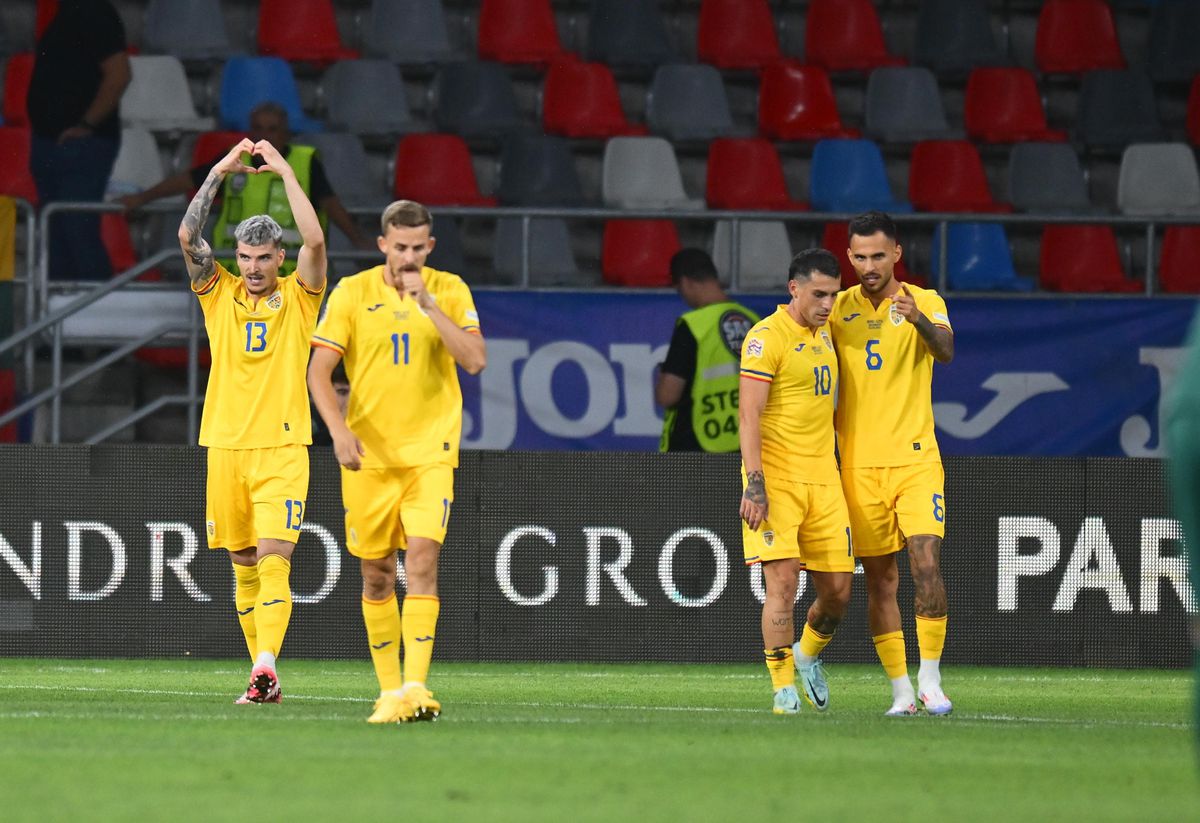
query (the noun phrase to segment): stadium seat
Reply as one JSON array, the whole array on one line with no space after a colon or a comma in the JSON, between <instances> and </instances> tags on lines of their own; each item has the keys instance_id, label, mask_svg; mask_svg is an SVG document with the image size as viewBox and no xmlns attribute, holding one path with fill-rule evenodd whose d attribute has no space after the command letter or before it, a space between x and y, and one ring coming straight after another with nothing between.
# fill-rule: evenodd
<instances>
[{"instance_id":1,"label":"stadium seat","mask_svg":"<svg viewBox=\"0 0 1200 823\"><path fill-rule=\"evenodd\" d=\"M671 41L656 0L592 0L588 21L586 54L588 59L602 62L610 66L650 67L677 61L679 56Z\"/></svg>"},{"instance_id":2,"label":"stadium seat","mask_svg":"<svg viewBox=\"0 0 1200 823\"><path fill-rule=\"evenodd\" d=\"M793 199L788 192L781 160L774 144L763 138L723 138L712 141L709 147L706 180L706 203L711 209L796 211L807 209L807 204Z\"/></svg>"},{"instance_id":3,"label":"stadium seat","mask_svg":"<svg viewBox=\"0 0 1200 823\"><path fill-rule=\"evenodd\" d=\"M468 146L460 136L447 134L412 134L403 138L397 146L393 190L394 197L413 200L429 205L496 206L496 199L481 195Z\"/></svg>"},{"instance_id":4,"label":"stadium seat","mask_svg":"<svg viewBox=\"0 0 1200 823\"><path fill-rule=\"evenodd\" d=\"M360 53L344 46L338 30L333 0L259 0L258 9L257 47L259 55L280 57L286 60L324 65L340 60L357 58Z\"/></svg>"},{"instance_id":5,"label":"stadium seat","mask_svg":"<svg viewBox=\"0 0 1200 823\"><path fill-rule=\"evenodd\" d=\"M290 129L294 134L322 130L322 124L304 114L294 75L288 63L280 57L232 57L226 62L222 72L219 100L219 112L220 128L249 132L249 115L253 108L264 102L275 102L287 110Z\"/></svg>"},{"instance_id":6,"label":"stadium seat","mask_svg":"<svg viewBox=\"0 0 1200 823\"><path fill-rule=\"evenodd\" d=\"M10 126L29 126L26 106L27 94L33 67L34 57L33 52L23 52L10 55L6 61L3 90L2 119L4 124Z\"/></svg>"},{"instance_id":7,"label":"stadium seat","mask_svg":"<svg viewBox=\"0 0 1200 823\"><path fill-rule=\"evenodd\" d=\"M1000 65L1006 62L992 29L986 0L921 0L916 15L916 39L913 62L941 74L964 75L976 67Z\"/></svg>"},{"instance_id":8,"label":"stadium seat","mask_svg":"<svg viewBox=\"0 0 1200 823\"><path fill-rule=\"evenodd\" d=\"M36 205L38 201L37 190L30 169L30 151L31 133L29 127L4 125L0 129L0 157L5 158L5 162L0 163L0 194L24 199Z\"/></svg>"},{"instance_id":9,"label":"stadium seat","mask_svg":"<svg viewBox=\"0 0 1200 823\"><path fill-rule=\"evenodd\" d=\"M187 161L188 168L211 163L218 159L242 139L246 136L246 132L222 130L205 132L197 135ZM195 191L191 191L188 195L189 199L194 196Z\"/></svg>"},{"instance_id":10,"label":"stadium seat","mask_svg":"<svg viewBox=\"0 0 1200 823\"><path fill-rule=\"evenodd\" d=\"M329 127L366 136L389 135L408 132L419 128L410 111L403 78L397 66L390 61L381 59L343 60L330 67L322 79L323 96L327 103L327 119Z\"/></svg>"},{"instance_id":11,"label":"stadium seat","mask_svg":"<svg viewBox=\"0 0 1200 823\"><path fill-rule=\"evenodd\" d=\"M566 221L560 218L536 218L529 221L529 286L579 286L588 283L581 275L572 250ZM497 221L493 255L493 266L497 274L507 282L523 285L522 244L523 220L519 218L502 218Z\"/></svg>"},{"instance_id":12,"label":"stadium seat","mask_svg":"<svg viewBox=\"0 0 1200 823\"><path fill-rule=\"evenodd\" d=\"M1044 73L1068 73L1075 74L1100 69L1123 69L1125 64L1111 10L1105 0L1046 0L1039 13L1035 38L1035 60L1038 70Z\"/></svg>"},{"instance_id":13,"label":"stadium seat","mask_svg":"<svg viewBox=\"0 0 1200 823\"><path fill-rule=\"evenodd\" d=\"M1200 74L1192 82L1189 91L1186 114L1186 129L1189 140L1194 145L1200 145Z\"/></svg>"},{"instance_id":14,"label":"stadium seat","mask_svg":"<svg viewBox=\"0 0 1200 823\"><path fill-rule=\"evenodd\" d=\"M116 212L105 212L100 215L100 229L101 239L110 261L114 274L118 274L128 270L140 262L140 258L135 249L128 220L124 213ZM139 282L158 282L162 280L162 272L155 267L136 277Z\"/></svg>"},{"instance_id":15,"label":"stadium seat","mask_svg":"<svg viewBox=\"0 0 1200 823\"><path fill-rule=\"evenodd\" d=\"M617 84L611 70L603 63L561 59L550 66L545 77L542 99L542 122L544 132L574 138L606 138L615 136L647 134L645 127L630 123L622 108Z\"/></svg>"},{"instance_id":16,"label":"stadium seat","mask_svg":"<svg viewBox=\"0 0 1200 823\"><path fill-rule=\"evenodd\" d=\"M1090 148L1114 150L1136 142L1154 142L1165 140L1167 136L1159 117L1153 84L1147 75L1140 71L1100 70L1084 74L1080 92L1075 128L1075 138Z\"/></svg>"},{"instance_id":17,"label":"stadium seat","mask_svg":"<svg viewBox=\"0 0 1200 823\"><path fill-rule=\"evenodd\" d=\"M1032 291L1035 285L1030 278L1022 277L1016 273L1006 233L1000 224L978 223L948 223L947 240L947 283L951 289L966 291ZM935 228L930 249L931 269L936 282L941 270L940 252L941 226Z\"/></svg>"},{"instance_id":18,"label":"stadium seat","mask_svg":"<svg viewBox=\"0 0 1200 823\"><path fill-rule=\"evenodd\" d=\"M142 52L148 54L168 54L182 60L224 60L233 53L218 0L150 0L145 12L141 44ZM181 32L186 32L188 36L181 36Z\"/></svg>"},{"instance_id":19,"label":"stadium seat","mask_svg":"<svg viewBox=\"0 0 1200 823\"><path fill-rule=\"evenodd\" d=\"M439 64L455 58L455 51L450 42L442 0L372 0L363 36L367 56L385 59L403 65Z\"/></svg>"},{"instance_id":20,"label":"stadium seat","mask_svg":"<svg viewBox=\"0 0 1200 823\"><path fill-rule=\"evenodd\" d=\"M820 246L832 252L838 261L841 275L842 288L849 288L860 283L857 273L850 261L847 253L849 246L848 224L844 221L825 223ZM904 256L895 265L893 275L899 281L926 287L927 283L924 278L913 274L909 271Z\"/></svg>"},{"instance_id":21,"label":"stadium seat","mask_svg":"<svg viewBox=\"0 0 1200 823\"><path fill-rule=\"evenodd\" d=\"M814 147L810 171L810 187L809 198L812 208L819 211L853 213L874 209L890 212L905 213L913 211L911 204L896 200L892 193L879 147L873 141L862 139L832 139L819 141Z\"/></svg>"},{"instance_id":22,"label":"stadium seat","mask_svg":"<svg viewBox=\"0 0 1200 823\"><path fill-rule=\"evenodd\" d=\"M543 66L562 56L564 51L560 41L554 13L549 0L482 0L478 15L478 55L481 60L512 64L531 64Z\"/></svg>"},{"instance_id":23,"label":"stadium seat","mask_svg":"<svg viewBox=\"0 0 1200 823\"><path fill-rule=\"evenodd\" d=\"M306 135L298 142L316 149L330 185L346 206L383 207L390 201L382 179L372 179L370 172L371 168L362 141L355 133L327 132Z\"/></svg>"},{"instance_id":24,"label":"stadium seat","mask_svg":"<svg viewBox=\"0 0 1200 823\"><path fill-rule=\"evenodd\" d=\"M936 139L953 139L962 135L951 129L946 118L936 77L929 69L916 67L887 67L874 70L868 77L865 105L865 135L887 143L904 143Z\"/></svg>"},{"instance_id":25,"label":"stadium seat","mask_svg":"<svg viewBox=\"0 0 1200 823\"><path fill-rule=\"evenodd\" d=\"M914 208L920 211L945 212L1012 212L1011 206L995 201L989 189L987 177L980 154L972 142L961 140L932 140L919 142L914 148L910 163L908 197Z\"/></svg>"},{"instance_id":26,"label":"stadium seat","mask_svg":"<svg viewBox=\"0 0 1200 823\"><path fill-rule=\"evenodd\" d=\"M1123 152L1118 176L1117 195L1118 208L1123 214L1139 216L1164 216L1200 213L1200 174L1192 148L1184 143L1131 144Z\"/></svg>"},{"instance_id":27,"label":"stadium seat","mask_svg":"<svg viewBox=\"0 0 1200 823\"><path fill-rule=\"evenodd\" d=\"M759 69L779 59L781 55L773 14L767 0L701 0L697 31L697 59L723 69Z\"/></svg>"},{"instance_id":28,"label":"stadium seat","mask_svg":"<svg viewBox=\"0 0 1200 823\"><path fill-rule=\"evenodd\" d=\"M456 218L446 215L432 214L431 234L437 241L425 264L433 268L454 273L461 273L467 270L461 236Z\"/></svg>"},{"instance_id":29,"label":"stadium seat","mask_svg":"<svg viewBox=\"0 0 1200 823\"><path fill-rule=\"evenodd\" d=\"M139 128L122 128L120 146L106 189L106 198L110 199L129 194L144 191L152 187L164 178L165 172L154 136L147 130ZM177 196L167 201L183 204L182 197Z\"/></svg>"},{"instance_id":30,"label":"stadium seat","mask_svg":"<svg viewBox=\"0 0 1200 823\"><path fill-rule=\"evenodd\" d=\"M1075 149L1069 143L1056 143L1027 142L1014 144L1010 153L1008 172L1009 199L1015 209L1022 212L1047 213L1068 213L1085 214L1097 211L1090 202L1086 177Z\"/></svg>"},{"instance_id":31,"label":"stadium seat","mask_svg":"<svg viewBox=\"0 0 1200 823\"><path fill-rule=\"evenodd\" d=\"M733 119L720 72L714 66L699 64L674 64L658 66L646 96L646 121L651 132L666 137L674 142L692 140L707 140L732 134L734 130Z\"/></svg>"},{"instance_id":32,"label":"stadium seat","mask_svg":"<svg viewBox=\"0 0 1200 823\"><path fill-rule=\"evenodd\" d=\"M501 205L522 206L583 206L583 191L569 144L565 138L535 134L507 136L501 150L497 196Z\"/></svg>"},{"instance_id":33,"label":"stadium seat","mask_svg":"<svg viewBox=\"0 0 1200 823\"><path fill-rule=\"evenodd\" d=\"M829 138L859 137L858 130L844 127L838 110L833 88L827 72L821 67L804 65L792 60L780 60L762 70L758 106L758 126L762 136L773 139L813 141Z\"/></svg>"},{"instance_id":34,"label":"stadium seat","mask_svg":"<svg viewBox=\"0 0 1200 823\"><path fill-rule=\"evenodd\" d=\"M1122 264L1115 234L1111 226L1097 225L1051 225L1043 230L1039 260L1040 284L1047 290L1062 292L1101 293L1130 293L1143 291L1143 284L1128 277Z\"/></svg>"},{"instance_id":35,"label":"stadium seat","mask_svg":"<svg viewBox=\"0 0 1200 823\"><path fill-rule=\"evenodd\" d=\"M215 124L211 117L200 117L197 112L183 65L177 57L170 55L134 55L129 58L132 80L121 97L119 106L120 118L124 126L166 132L211 130Z\"/></svg>"},{"instance_id":36,"label":"stadium seat","mask_svg":"<svg viewBox=\"0 0 1200 823\"><path fill-rule=\"evenodd\" d=\"M884 40L882 26L877 12L871 0L809 0L806 18L804 50L807 63L819 66L829 71L869 71L878 67L905 65L904 60L889 53Z\"/></svg>"},{"instance_id":37,"label":"stadium seat","mask_svg":"<svg viewBox=\"0 0 1200 823\"><path fill-rule=\"evenodd\" d=\"M1018 67L975 68L968 77L964 105L964 118L967 135L977 141L989 143L1013 143L1025 141L1066 141L1066 132L1048 128L1040 94L1033 74L1026 69Z\"/></svg>"},{"instance_id":38,"label":"stadium seat","mask_svg":"<svg viewBox=\"0 0 1200 823\"><path fill-rule=\"evenodd\" d=\"M698 209L703 207L703 201L687 197L682 184L682 176L673 147L667 140L657 137L615 137L606 142L602 163L602 198L606 206L620 208L661 208Z\"/></svg>"},{"instance_id":39,"label":"stadium seat","mask_svg":"<svg viewBox=\"0 0 1200 823\"><path fill-rule=\"evenodd\" d=\"M36 0L35 25L35 40L39 40L47 27L57 14L59 2L59 0Z\"/></svg>"},{"instance_id":40,"label":"stadium seat","mask_svg":"<svg viewBox=\"0 0 1200 823\"><path fill-rule=\"evenodd\" d=\"M669 270L670 259L681 247L675 224L668 220L610 220L605 223L601 261L603 278L606 283L619 286L664 287L671 285Z\"/></svg>"},{"instance_id":41,"label":"stadium seat","mask_svg":"<svg viewBox=\"0 0 1200 823\"><path fill-rule=\"evenodd\" d=\"M1162 291L1170 293L1200 293L1200 266L1196 265L1195 252L1200 246L1200 226L1173 225L1166 227L1163 238L1158 274L1159 284Z\"/></svg>"},{"instance_id":42,"label":"stadium seat","mask_svg":"<svg viewBox=\"0 0 1200 823\"><path fill-rule=\"evenodd\" d=\"M1178 83L1189 82L1200 70L1200 51L1195 47L1200 40L1200 5L1193 0L1164 0L1152 9L1150 29L1146 53L1148 74L1157 82L1169 82Z\"/></svg>"},{"instance_id":43,"label":"stadium seat","mask_svg":"<svg viewBox=\"0 0 1200 823\"><path fill-rule=\"evenodd\" d=\"M443 65L433 79L434 122L440 131L452 132L466 137L495 139L511 132L527 127L520 116L514 87L505 69L497 63L485 62L462 62Z\"/></svg>"},{"instance_id":44,"label":"stadium seat","mask_svg":"<svg viewBox=\"0 0 1200 823\"><path fill-rule=\"evenodd\" d=\"M738 249L736 257L737 276L734 276L735 260L733 244L733 222L721 220L715 226L711 248L712 257L721 280L734 289L741 291L768 291L785 294L789 267L793 254L785 224L778 221L741 221L738 230Z\"/></svg>"}]
</instances>

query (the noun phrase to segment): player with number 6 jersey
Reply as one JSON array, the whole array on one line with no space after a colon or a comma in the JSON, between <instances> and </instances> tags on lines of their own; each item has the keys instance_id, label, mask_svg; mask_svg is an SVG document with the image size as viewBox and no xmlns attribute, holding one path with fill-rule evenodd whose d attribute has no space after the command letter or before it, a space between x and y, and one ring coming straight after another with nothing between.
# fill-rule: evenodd
<instances>
[{"instance_id":1,"label":"player with number 6 jersey","mask_svg":"<svg viewBox=\"0 0 1200 823\"><path fill-rule=\"evenodd\" d=\"M329 429L341 470L347 549L359 559L363 578L362 611L381 694L367 722L388 723L436 719L442 708L426 685L440 604L437 585L437 561L447 531L462 428L462 397L456 369L477 375L486 364L486 349L470 289L459 276L423 265L437 240L431 235L432 216L422 204L399 200L384 210L378 243L386 263L343 279L332 293L312 341L314 352L309 368L309 383L316 407ZM352 391L344 421L332 385L333 370L342 359ZM398 550L403 550L407 588L402 613L396 597Z\"/></svg>"},{"instance_id":2,"label":"player with number 6 jersey","mask_svg":"<svg viewBox=\"0 0 1200 823\"><path fill-rule=\"evenodd\" d=\"M954 355L953 334L944 300L936 292L896 281L893 270L901 255L893 221L881 212L868 212L850 221L848 256L861 282L839 294L830 319L841 375L836 422L843 488L849 509L855 554L864 567L868 592L868 619L879 658L893 686L892 717L917 713L917 697L929 715L948 714L953 707L941 688L940 662L947 626L946 592L940 571L940 552L945 520L944 475L934 429L931 395L933 361L948 363ZM916 623L921 662L916 694L908 677L904 638L896 596L898 581L897 553L906 548L916 592Z\"/></svg>"},{"instance_id":3,"label":"player with number 6 jersey","mask_svg":"<svg viewBox=\"0 0 1200 823\"><path fill-rule=\"evenodd\" d=\"M321 224L289 164L269 142L245 139L215 165L187 209L178 233L193 288L202 308L213 361L204 404L199 443L208 448L206 499L206 534L209 547L228 550L235 574L235 606L253 664L248 687L237 703L278 703L282 697L275 666L291 615L290 561L303 524L309 477L308 446L311 442L309 400L304 378L309 340L325 290L327 261ZM280 177L302 241L294 276L279 277L285 257L282 227L267 214L241 220L235 229L238 278L217 262L202 230L215 195L227 174L268 174ZM262 158L260 166L251 165L251 158Z\"/></svg>"}]
</instances>

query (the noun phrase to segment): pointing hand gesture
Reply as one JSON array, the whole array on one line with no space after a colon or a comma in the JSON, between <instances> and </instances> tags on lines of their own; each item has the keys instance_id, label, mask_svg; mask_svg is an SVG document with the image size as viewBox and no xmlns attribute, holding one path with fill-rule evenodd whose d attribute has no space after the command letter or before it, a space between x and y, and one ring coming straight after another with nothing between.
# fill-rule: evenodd
<instances>
[{"instance_id":1,"label":"pointing hand gesture","mask_svg":"<svg viewBox=\"0 0 1200 823\"><path fill-rule=\"evenodd\" d=\"M911 323L915 323L921 315L921 313L916 305L915 299L909 290L906 284L900 283L900 291L892 296L892 300L896 311L906 320Z\"/></svg>"}]
</instances>

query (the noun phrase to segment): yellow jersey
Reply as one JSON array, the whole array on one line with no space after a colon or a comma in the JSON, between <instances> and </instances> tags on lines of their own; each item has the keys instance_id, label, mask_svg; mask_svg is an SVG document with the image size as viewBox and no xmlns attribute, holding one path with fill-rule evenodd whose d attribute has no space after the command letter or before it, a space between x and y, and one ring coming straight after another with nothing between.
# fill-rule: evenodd
<instances>
[{"instance_id":1,"label":"yellow jersey","mask_svg":"<svg viewBox=\"0 0 1200 823\"><path fill-rule=\"evenodd\" d=\"M916 329L895 310L892 299L886 297L876 309L858 285L837 294L830 322L842 376L836 419L841 465L846 468L902 466L941 459L934 431L931 392L934 357ZM935 291L906 284L919 310L936 326L952 330L945 302Z\"/></svg>"},{"instance_id":2,"label":"yellow jersey","mask_svg":"<svg viewBox=\"0 0 1200 823\"><path fill-rule=\"evenodd\" d=\"M834 455L834 400L838 377L838 363L827 328L810 330L793 319L783 304L777 311L755 325L743 341L740 365L740 377L770 383L769 395L761 417L763 470L766 477L835 485L840 482Z\"/></svg>"},{"instance_id":3,"label":"yellow jersey","mask_svg":"<svg viewBox=\"0 0 1200 823\"><path fill-rule=\"evenodd\" d=\"M264 448L311 443L311 416L306 378L309 349L308 342L316 323L324 291L311 289L296 275L280 278L274 292L255 301L247 292L242 280L217 263L212 278L192 287L201 304L213 359L206 393L199 436L200 446L234 449Z\"/></svg>"},{"instance_id":4,"label":"yellow jersey","mask_svg":"<svg viewBox=\"0 0 1200 823\"><path fill-rule=\"evenodd\" d=\"M462 425L462 397L455 360L445 346L436 327L409 294L402 295L385 282L383 265L343 278L333 291L311 342L313 346L325 347L342 354L350 387L347 424L364 445L363 468L408 467L444 462L457 467ZM421 270L427 290L447 316L465 331L480 334L479 320L469 287L459 276L426 267Z\"/></svg>"}]
</instances>

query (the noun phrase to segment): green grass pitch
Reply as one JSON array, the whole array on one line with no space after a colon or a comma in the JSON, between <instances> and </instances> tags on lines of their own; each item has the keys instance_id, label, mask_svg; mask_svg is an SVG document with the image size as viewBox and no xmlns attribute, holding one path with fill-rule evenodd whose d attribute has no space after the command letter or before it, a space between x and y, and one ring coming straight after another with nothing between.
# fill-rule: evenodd
<instances>
[{"instance_id":1,"label":"green grass pitch","mask_svg":"<svg viewBox=\"0 0 1200 823\"><path fill-rule=\"evenodd\" d=\"M952 717L883 718L890 692L878 666L830 665L831 710L821 716L806 705L798 717L774 717L766 670L751 665L435 664L432 686L445 707L439 722L378 727L365 724L375 689L368 663L285 660L280 669L285 698L280 706L233 706L249 667L238 661L110 661L0 659L0 821L96 821L493 820L618 821L664 820L1015 821L1179 821L1200 819L1191 672L948 667L945 686L957 705Z\"/></svg>"}]
</instances>

